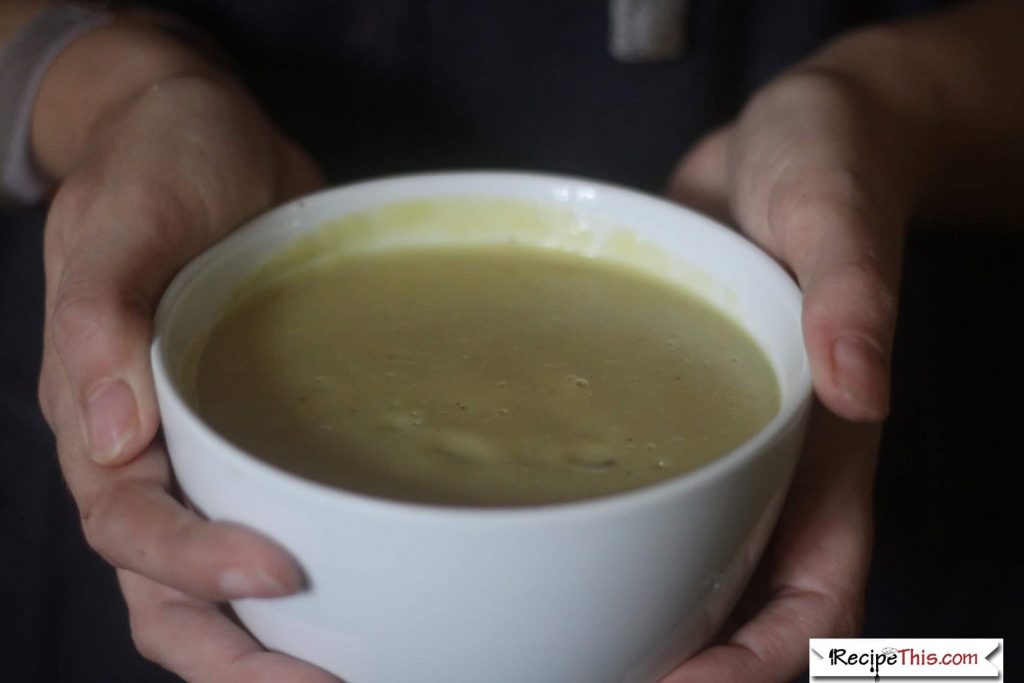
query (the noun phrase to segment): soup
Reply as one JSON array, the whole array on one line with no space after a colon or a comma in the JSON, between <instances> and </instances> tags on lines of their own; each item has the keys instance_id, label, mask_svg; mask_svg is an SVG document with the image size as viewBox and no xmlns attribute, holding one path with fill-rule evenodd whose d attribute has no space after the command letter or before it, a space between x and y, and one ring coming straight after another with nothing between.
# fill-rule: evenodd
<instances>
[{"instance_id":1,"label":"soup","mask_svg":"<svg viewBox=\"0 0 1024 683\"><path fill-rule=\"evenodd\" d=\"M305 266L287 261L250 282L214 326L196 354L193 399L200 416L218 432L254 456L302 476L358 493L407 501L462 506L513 506L555 503L597 497L651 485L695 469L745 442L771 420L779 409L779 389L771 365L758 345L731 319L679 285L622 264L534 245L402 246L331 254Z\"/></svg>"}]
</instances>

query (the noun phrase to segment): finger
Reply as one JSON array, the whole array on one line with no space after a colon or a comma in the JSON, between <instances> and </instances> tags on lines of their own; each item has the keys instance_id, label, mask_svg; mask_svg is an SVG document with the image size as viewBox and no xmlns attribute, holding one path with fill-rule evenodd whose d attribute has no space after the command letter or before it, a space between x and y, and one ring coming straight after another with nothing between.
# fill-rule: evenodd
<instances>
[{"instance_id":1,"label":"finger","mask_svg":"<svg viewBox=\"0 0 1024 683\"><path fill-rule=\"evenodd\" d=\"M78 427L89 454L97 463L111 464L121 461L140 451L155 435L158 419L154 390L151 384L147 342L152 336L152 306L135 292L117 292L112 286L83 285L80 289L65 288L58 297L50 329L65 372L76 383L71 394L79 411Z\"/></svg>"},{"instance_id":2,"label":"finger","mask_svg":"<svg viewBox=\"0 0 1024 683\"><path fill-rule=\"evenodd\" d=\"M78 414L78 428L93 460L107 464L122 462L137 453L152 440L158 425L158 415L147 350L152 334L152 314L158 295L176 269L201 247L199 237L170 236L193 231L179 226L198 220L165 194L132 196L132 191L117 193L89 181L71 181L60 189L47 220L47 269L48 309L47 332L67 377Z\"/></svg>"},{"instance_id":3,"label":"finger","mask_svg":"<svg viewBox=\"0 0 1024 683\"><path fill-rule=\"evenodd\" d=\"M191 683L276 683L280 681L299 683L337 683L338 679L319 668L282 654L265 651L259 643L222 613L215 605L196 600L131 572L119 571L118 576L130 614L132 634L136 647L143 656L178 674Z\"/></svg>"},{"instance_id":4,"label":"finger","mask_svg":"<svg viewBox=\"0 0 1024 683\"><path fill-rule=\"evenodd\" d=\"M665 678L662 683L781 683L791 681L806 668L807 639L824 633L840 637L841 631L837 627L842 619L840 612L844 606L835 604L828 596L805 592L796 592L775 600L767 606L726 644L710 648L702 652Z\"/></svg>"},{"instance_id":5,"label":"finger","mask_svg":"<svg viewBox=\"0 0 1024 683\"><path fill-rule=\"evenodd\" d=\"M872 205L863 193L842 187L846 182L831 183L824 171L815 179L807 177L800 184L778 189L774 203L778 207L769 217L772 232L778 235L783 259L792 268L803 290L803 331L818 397L838 415L857 421L879 421L888 413L891 353L897 310L897 295L901 252L900 241L881 237L886 233L898 233L901 227Z\"/></svg>"},{"instance_id":6,"label":"finger","mask_svg":"<svg viewBox=\"0 0 1024 683\"><path fill-rule=\"evenodd\" d=\"M274 542L238 525L204 521L193 511L184 507L170 495L170 465L162 447L153 443L135 460L113 469L100 465L85 457L74 423L77 419L72 405L65 401L53 401L50 407L50 419L58 436L58 450L65 479L79 509L84 533L90 545L111 564L148 576L164 584L206 599L220 601L242 597L264 597L284 595L300 590L304 582L301 571L287 553ZM48 372L52 382L62 382L66 392L67 380L63 373ZM56 363L52 355L43 363Z\"/></svg>"},{"instance_id":7,"label":"finger","mask_svg":"<svg viewBox=\"0 0 1024 683\"><path fill-rule=\"evenodd\" d=\"M700 139L683 158L677 166L670 177L666 193L672 199L723 222L730 223L732 219L729 209L728 188L728 151L732 134L730 125L716 130Z\"/></svg>"},{"instance_id":8,"label":"finger","mask_svg":"<svg viewBox=\"0 0 1024 683\"><path fill-rule=\"evenodd\" d=\"M817 402L813 409L803 452L776 532L771 589L774 594L785 594L792 591L834 596L834 602L857 606L863 594L870 564L873 533L872 496L875 468L881 431L880 425L849 422L835 415Z\"/></svg>"},{"instance_id":9,"label":"finger","mask_svg":"<svg viewBox=\"0 0 1024 683\"><path fill-rule=\"evenodd\" d=\"M290 594L303 587L303 578L300 571L279 546L238 525L221 522L208 522L173 499L168 492L166 457L158 446L152 446L116 476L117 482L106 481L100 484L80 483L84 478L109 476L97 464L86 462L76 482L82 490L93 489L93 495L83 499L82 519L84 531L91 546L112 565L133 571L206 600L221 601L243 597L269 597Z\"/></svg>"},{"instance_id":10,"label":"finger","mask_svg":"<svg viewBox=\"0 0 1024 683\"><path fill-rule=\"evenodd\" d=\"M893 159L886 119L866 106L863 94L841 81L815 74L800 74L780 80L750 101L739 123L729 162L731 205L742 228L792 270L804 291L804 335L817 394L836 414L855 421L878 421L888 413L890 360L895 319L904 221L909 204L908 170Z\"/></svg>"},{"instance_id":11,"label":"finger","mask_svg":"<svg viewBox=\"0 0 1024 683\"><path fill-rule=\"evenodd\" d=\"M731 221L730 202L736 202L744 229L792 268L804 291L804 332L818 396L831 408L848 419L870 421L882 419L888 411L889 366L896 313L896 298L899 273L899 241L883 238L901 230L846 171L847 163L805 164L802 168L786 160L796 153L792 145L778 148L768 145L768 152L740 154L740 163L771 173L732 168L729 147L735 136L732 127L724 127L700 139L677 167L669 181L668 196L720 220ZM747 136L742 143L754 147L764 144ZM732 175L741 178L734 188Z\"/></svg>"}]
</instances>

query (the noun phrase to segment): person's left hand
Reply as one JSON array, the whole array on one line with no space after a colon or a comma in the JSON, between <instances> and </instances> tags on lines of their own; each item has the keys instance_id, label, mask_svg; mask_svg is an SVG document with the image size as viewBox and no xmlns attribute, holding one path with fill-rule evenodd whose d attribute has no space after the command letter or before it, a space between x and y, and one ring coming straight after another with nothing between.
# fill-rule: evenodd
<instances>
[{"instance_id":1,"label":"person's left hand","mask_svg":"<svg viewBox=\"0 0 1024 683\"><path fill-rule=\"evenodd\" d=\"M757 93L735 123L707 136L682 160L668 184L670 197L735 225L793 271L803 291L803 329L817 397L804 453L775 535L750 586L720 637L720 642L702 651L671 673L663 682L754 683L791 680L807 667L808 638L853 636L860 628L872 539L872 491L880 422L888 412L889 365L895 318L904 221L911 201L916 172L904 162L909 158L902 124L867 87L828 70L804 67L784 75Z\"/></svg>"}]
</instances>

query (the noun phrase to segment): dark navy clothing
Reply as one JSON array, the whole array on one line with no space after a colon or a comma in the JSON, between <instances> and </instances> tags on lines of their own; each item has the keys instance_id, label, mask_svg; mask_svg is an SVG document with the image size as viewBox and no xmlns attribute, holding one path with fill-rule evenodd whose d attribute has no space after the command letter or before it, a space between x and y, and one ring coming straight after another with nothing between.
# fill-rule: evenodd
<instances>
[{"instance_id":1,"label":"dark navy clothing","mask_svg":"<svg viewBox=\"0 0 1024 683\"><path fill-rule=\"evenodd\" d=\"M171 0L158 3L210 29L229 50L246 80L282 125L322 161L337 179L440 167L516 167L572 173L658 190L677 157L702 133L732 117L753 89L843 29L887 16L903 15L939 2L693 0L685 28L690 48L680 60L648 65L621 64L608 55L608 4L602 0L314 0L304 2L228 0Z\"/></svg>"},{"instance_id":2,"label":"dark navy clothing","mask_svg":"<svg viewBox=\"0 0 1024 683\"><path fill-rule=\"evenodd\" d=\"M209 33L224 48L226 58L281 126L324 164L333 182L413 170L464 167L502 167L582 174L657 192L671 167L699 135L733 117L752 90L841 31L860 24L922 11L935 3L820 0L692 0L686 27L688 50L678 61L640 65L618 64L607 52L607 7L601 0L312 0L301 2L252 0L170 0L146 4L176 12ZM1024 240L977 231L964 236L918 237L910 241L903 310L897 338L893 416L886 430L878 486L878 545L868 600L868 633L875 636L1009 637L1021 609L1021 542L1010 508L1012 478L1000 475L1016 417L1000 394L1019 395L1024 371L1007 313L1024 292L1015 274L1024 263ZM135 655L112 571L83 545L76 514L58 474L51 438L36 408L35 390L42 328L41 209L0 213L0 598L0 681L99 683L177 680Z\"/></svg>"}]
</instances>

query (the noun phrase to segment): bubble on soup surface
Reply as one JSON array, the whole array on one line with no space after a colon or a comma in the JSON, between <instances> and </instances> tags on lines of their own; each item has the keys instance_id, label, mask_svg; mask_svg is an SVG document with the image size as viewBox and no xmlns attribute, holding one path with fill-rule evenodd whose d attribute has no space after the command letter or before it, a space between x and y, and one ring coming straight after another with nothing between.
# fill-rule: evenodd
<instances>
[{"instance_id":1,"label":"bubble on soup surface","mask_svg":"<svg viewBox=\"0 0 1024 683\"><path fill-rule=\"evenodd\" d=\"M590 471L598 471L610 469L616 465L616 460L613 449L608 444L597 442L581 442L568 447L562 459L574 467Z\"/></svg>"},{"instance_id":2,"label":"bubble on soup surface","mask_svg":"<svg viewBox=\"0 0 1024 683\"><path fill-rule=\"evenodd\" d=\"M451 429L443 429L432 435L426 440L427 449L431 454L445 457L457 462L472 463L480 463L497 462L502 459L499 449L489 440L479 435L469 432Z\"/></svg>"}]
</instances>

